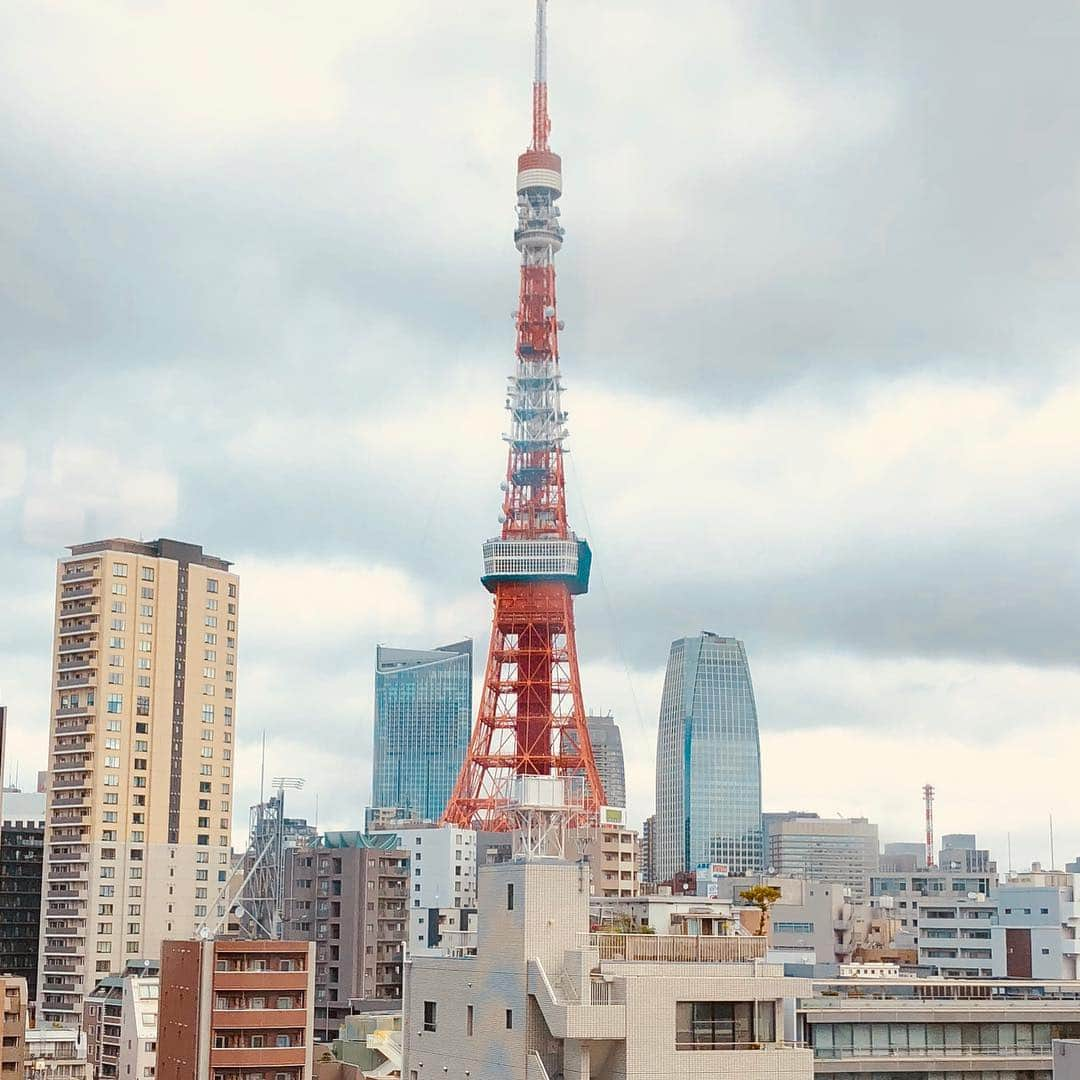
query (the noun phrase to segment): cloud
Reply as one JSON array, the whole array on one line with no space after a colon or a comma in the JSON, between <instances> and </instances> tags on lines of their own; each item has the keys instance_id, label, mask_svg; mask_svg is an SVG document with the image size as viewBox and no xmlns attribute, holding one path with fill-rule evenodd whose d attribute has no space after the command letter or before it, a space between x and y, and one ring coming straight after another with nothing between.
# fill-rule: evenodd
<instances>
[{"instance_id":1,"label":"cloud","mask_svg":"<svg viewBox=\"0 0 1080 1080\"><path fill-rule=\"evenodd\" d=\"M47 469L32 476L23 506L22 525L24 539L29 544L55 549L99 534L145 536L166 531L175 519L177 507L177 482L169 473L116 452L84 443L65 443L54 446Z\"/></svg>"},{"instance_id":2,"label":"cloud","mask_svg":"<svg viewBox=\"0 0 1080 1080\"><path fill-rule=\"evenodd\" d=\"M0 500L13 498L21 493L24 487L26 471L26 456L25 449L21 444L14 442L0 442Z\"/></svg>"}]
</instances>

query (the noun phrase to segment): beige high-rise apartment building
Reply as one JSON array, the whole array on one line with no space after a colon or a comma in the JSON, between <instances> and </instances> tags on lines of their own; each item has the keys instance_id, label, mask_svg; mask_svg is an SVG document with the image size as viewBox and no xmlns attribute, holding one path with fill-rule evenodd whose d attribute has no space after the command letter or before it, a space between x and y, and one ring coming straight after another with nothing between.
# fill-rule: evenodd
<instances>
[{"instance_id":1,"label":"beige high-rise apartment building","mask_svg":"<svg viewBox=\"0 0 1080 1080\"><path fill-rule=\"evenodd\" d=\"M39 1016L44 1023L80 1024L84 998L103 975L121 972L131 958L157 959L163 938L190 936L204 920L217 917L215 902L228 875L230 858L239 580L226 561L205 555L199 546L163 539L147 543L114 539L74 546L58 566L39 977Z\"/></svg>"}]
</instances>

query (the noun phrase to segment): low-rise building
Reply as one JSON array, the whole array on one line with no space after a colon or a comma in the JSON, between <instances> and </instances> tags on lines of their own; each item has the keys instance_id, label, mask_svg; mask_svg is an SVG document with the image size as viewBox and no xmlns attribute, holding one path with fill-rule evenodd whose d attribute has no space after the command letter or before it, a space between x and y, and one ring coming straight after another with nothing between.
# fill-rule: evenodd
<instances>
[{"instance_id":1,"label":"low-rise building","mask_svg":"<svg viewBox=\"0 0 1080 1080\"><path fill-rule=\"evenodd\" d=\"M798 1011L798 1038L812 1047L816 1080L873 1080L900 1078L912 1080L1051 1080L1052 1040L1080 1036L1080 987L1077 983L944 978L918 978L897 973L890 977L877 974L815 981L813 993L800 1001Z\"/></svg>"},{"instance_id":2,"label":"low-rise building","mask_svg":"<svg viewBox=\"0 0 1080 1080\"><path fill-rule=\"evenodd\" d=\"M22 1080L26 1050L25 1035L27 1020L27 989L26 980L20 976L0 975L0 989L3 1011L0 1020L0 1080Z\"/></svg>"},{"instance_id":3,"label":"low-rise building","mask_svg":"<svg viewBox=\"0 0 1080 1080\"><path fill-rule=\"evenodd\" d=\"M847 887L854 902L867 899L870 880L878 871L879 846L878 827L864 818L824 818L794 815L769 815L766 863L779 876L838 883Z\"/></svg>"},{"instance_id":4,"label":"low-rise building","mask_svg":"<svg viewBox=\"0 0 1080 1080\"><path fill-rule=\"evenodd\" d=\"M456 826L415 825L386 831L373 830L373 836L394 836L396 847L406 853L409 859L407 890L408 924L407 938L410 954L438 954L443 948L442 937L443 931L467 929L471 923L470 915L476 907L477 832Z\"/></svg>"},{"instance_id":5,"label":"low-rise building","mask_svg":"<svg viewBox=\"0 0 1080 1080\"><path fill-rule=\"evenodd\" d=\"M161 1080L252 1080L256 1075L281 1080L311 1080L313 1057L314 944L308 942L211 940L203 941L166 941L162 947L156 1076Z\"/></svg>"},{"instance_id":6,"label":"low-rise building","mask_svg":"<svg viewBox=\"0 0 1080 1080\"><path fill-rule=\"evenodd\" d=\"M413 957L405 963L402 1077L468 1077L472 1080L644 1080L658 1077L731 1075L747 1080L810 1080L811 1052L795 1045L785 1026L785 1014L794 1015L794 998L810 994L810 981L784 978L781 967L764 963L765 941L745 935L681 936L589 932L589 880L586 866L552 859L523 859L482 868L479 875L479 931L476 952L458 957Z\"/></svg>"},{"instance_id":7,"label":"low-rise building","mask_svg":"<svg viewBox=\"0 0 1080 1080\"><path fill-rule=\"evenodd\" d=\"M145 1080L156 1076L158 1027L159 981L157 975L135 975L124 980L122 1005L120 1051L118 1061L118 1076L123 1080Z\"/></svg>"},{"instance_id":8,"label":"low-rise building","mask_svg":"<svg viewBox=\"0 0 1080 1080\"><path fill-rule=\"evenodd\" d=\"M373 836L352 830L322 834L313 847L290 851L287 864L291 897L284 926L287 938L316 942L315 1020L320 1041L332 1040L342 1020L352 1012L351 1001L396 1007L401 997L401 955L409 918L409 855L392 835Z\"/></svg>"},{"instance_id":9,"label":"low-rise building","mask_svg":"<svg viewBox=\"0 0 1080 1080\"><path fill-rule=\"evenodd\" d=\"M85 1033L78 1028L37 1027L26 1030L25 1080L94 1080L87 1055L87 1042Z\"/></svg>"},{"instance_id":10,"label":"low-rise building","mask_svg":"<svg viewBox=\"0 0 1080 1080\"><path fill-rule=\"evenodd\" d=\"M641 841L638 833L625 825L625 811L617 808L605 808L605 813L616 818L580 832L572 837L571 843L580 850L590 869L592 895L608 898L637 896L640 891Z\"/></svg>"}]
</instances>

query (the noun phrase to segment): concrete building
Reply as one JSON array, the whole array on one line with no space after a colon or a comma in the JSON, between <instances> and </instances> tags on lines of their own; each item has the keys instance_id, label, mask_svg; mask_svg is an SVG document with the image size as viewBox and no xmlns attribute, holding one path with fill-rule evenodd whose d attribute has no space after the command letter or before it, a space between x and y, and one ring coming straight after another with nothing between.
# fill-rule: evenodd
<instances>
[{"instance_id":1,"label":"concrete building","mask_svg":"<svg viewBox=\"0 0 1080 1080\"><path fill-rule=\"evenodd\" d=\"M1052 1074L1053 1080L1080 1080L1080 1039L1053 1039L1052 1044Z\"/></svg>"},{"instance_id":2,"label":"concrete building","mask_svg":"<svg viewBox=\"0 0 1080 1080\"><path fill-rule=\"evenodd\" d=\"M604 805L626 809L625 764L620 730L612 716L588 715L586 719L594 759L604 792ZM563 734L564 750L568 753L576 753L576 739L568 732Z\"/></svg>"},{"instance_id":3,"label":"concrete building","mask_svg":"<svg viewBox=\"0 0 1080 1080\"><path fill-rule=\"evenodd\" d=\"M441 934L443 930L459 932L471 929L470 918L466 915L463 926L459 912L475 912L478 856L477 851L477 832L455 826L421 826L373 832L375 836L393 836L397 847L408 854L408 932L409 952L413 954L438 953L442 948Z\"/></svg>"},{"instance_id":4,"label":"concrete building","mask_svg":"<svg viewBox=\"0 0 1080 1080\"><path fill-rule=\"evenodd\" d=\"M425 651L378 646L376 654L372 808L397 808L415 820L439 822L458 776L468 745L472 722L472 641L467 640Z\"/></svg>"},{"instance_id":5,"label":"concrete building","mask_svg":"<svg viewBox=\"0 0 1080 1080\"><path fill-rule=\"evenodd\" d=\"M813 880L835 882L849 887L853 901L860 901L868 898L870 878L877 873L879 846L877 826L862 818L819 818L815 817L797 817L771 821L769 828L767 861L773 873L787 877L801 877Z\"/></svg>"},{"instance_id":6,"label":"concrete building","mask_svg":"<svg viewBox=\"0 0 1080 1080\"><path fill-rule=\"evenodd\" d=\"M3 1013L0 1019L0 1080L23 1080L24 1064L26 1052L25 1031L27 1024L27 1011L28 1001L26 980L20 976L0 975L0 993L2 997Z\"/></svg>"},{"instance_id":7,"label":"concrete building","mask_svg":"<svg viewBox=\"0 0 1080 1080\"><path fill-rule=\"evenodd\" d=\"M0 971L25 978L30 1001L36 1000L41 906L45 812L45 795L38 793L26 793L8 790L4 794L2 828L0 832Z\"/></svg>"},{"instance_id":8,"label":"concrete building","mask_svg":"<svg viewBox=\"0 0 1080 1080\"><path fill-rule=\"evenodd\" d=\"M656 758L656 832L653 850L656 880L665 881L702 863L724 864L734 873L763 868L760 753L756 705L745 646L735 639L706 632L672 642L661 701Z\"/></svg>"},{"instance_id":9,"label":"concrete building","mask_svg":"<svg viewBox=\"0 0 1080 1080\"><path fill-rule=\"evenodd\" d=\"M1076 885L1033 885L1011 882L998 888L992 896L977 895L923 901L919 909L918 949L920 965L935 969L943 975L959 977L1011 977L1025 979L1076 979L1080 942L1080 906L1077 902Z\"/></svg>"},{"instance_id":10,"label":"concrete building","mask_svg":"<svg viewBox=\"0 0 1080 1080\"><path fill-rule=\"evenodd\" d=\"M160 986L158 976L134 976L124 981L123 992L120 1049L118 1064L118 1075L122 1080L156 1077L157 1065L158 1014Z\"/></svg>"},{"instance_id":11,"label":"concrete building","mask_svg":"<svg viewBox=\"0 0 1080 1080\"><path fill-rule=\"evenodd\" d=\"M287 868L291 901L287 908L284 933L292 940L316 942L314 981L314 1021L320 1040L331 1040L344 1018L351 1014L353 1001L396 1006L401 997L402 947L408 931L409 852L402 849L393 835L374 837L355 832L328 832L311 848L298 848L288 853Z\"/></svg>"},{"instance_id":12,"label":"concrete building","mask_svg":"<svg viewBox=\"0 0 1080 1080\"><path fill-rule=\"evenodd\" d=\"M938 857L938 868L966 873L987 873L996 871L996 864L991 858L989 849L977 849L975 834L946 834L941 839L941 847Z\"/></svg>"},{"instance_id":13,"label":"concrete building","mask_svg":"<svg viewBox=\"0 0 1080 1080\"><path fill-rule=\"evenodd\" d=\"M605 822L598 826L582 831L571 839L571 844L580 850L590 869L592 895L603 897L633 897L640 892L641 841L637 832L622 824Z\"/></svg>"},{"instance_id":14,"label":"concrete building","mask_svg":"<svg viewBox=\"0 0 1080 1080\"><path fill-rule=\"evenodd\" d=\"M94 1080L87 1056L87 1042L85 1033L76 1027L61 1028L35 1027L26 1029L26 1047L25 1074L26 1080Z\"/></svg>"},{"instance_id":15,"label":"concrete building","mask_svg":"<svg viewBox=\"0 0 1080 1080\"><path fill-rule=\"evenodd\" d=\"M134 1025L125 1015L125 1008L130 1010L134 1002L144 997L153 999L146 1012L152 1011L156 1020L158 988L157 975L160 962L156 959L152 961L132 960L122 974L107 976L100 980L84 1000L83 1025L87 1039L86 1051L92 1075L97 1080L136 1075L142 1077L143 1073L125 1073L124 1066L133 1060L136 1048L125 1045L125 1027L131 1029ZM132 981L138 981L141 994L131 995Z\"/></svg>"},{"instance_id":16,"label":"concrete building","mask_svg":"<svg viewBox=\"0 0 1080 1080\"><path fill-rule=\"evenodd\" d=\"M894 968L892 975L815 980L813 993L799 1002L798 1038L813 1048L815 1077L820 1080L883 1080L888 1077L916 1080L1051 1080L1053 1040L1080 1036L1080 995L1075 984L1014 980L915 978L899 974Z\"/></svg>"},{"instance_id":17,"label":"concrete building","mask_svg":"<svg viewBox=\"0 0 1080 1080\"><path fill-rule=\"evenodd\" d=\"M879 861L879 872L884 874L889 873L911 873L926 868L926 846L924 842L889 842L884 844L883 851Z\"/></svg>"},{"instance_id":18,"label":"concrete building","mask_svg":"<svg viewBox=\"0 0 1080 1080\"><path fill-rule=\"evenodd\" d=\"M192 934L206 917L230 866L239 581L226 561L205 555L200 547L165 539L149 543L114 539L74 546L58 564L45 854L46 865L39 967L39 1017L45 1023L74 1023L81 1016L83 999L101 976L120 971L128 958L155 956L166 937Z\"/></svg>"},{"instance_id":19,"label":"concrete building","mask_svg":"<svg viewBox=\"0 0 1080 1080\"><path fill-rule=\"evenodd\" d=\"M644 885L651 886L655 883L655 839L656 819L654 813L645 819L642 826L641 841L641 880Z\"/></svg>"},{"instance_id":20,"label":"concrete building","mask_svg":"<svg viewBox=\"0 0 1080 1080\"><path fill-rule=\"evenodd\" d=\"M160 1080L250 1080L257 1075L282 1080L311 1080L313 1055L314 945L308 942L211 940L203 941L167 941L162 946L156 1077Z\"/></svg>"},{"instance_id":21,"label":"concrete building","mask_svg":"<svg viewBox=\"0 0 1080 1080\"><path fill-rule=\"evenodd\" d=\"M676 896L661 893L622 898L604 898L593 895L590 900L590 928L594 930L621 929L629 933L651 933L663 936L728 936L734 933L738 921L730 901L690 896Z\"/></svg>"},{"instance_id":22,"label":"concrete building","mask_svg":"<svg viewBox=\"0 0 1080 1080\"><path fill-rule=\"evenodd\" d=\"M905 872L879 874L871 877L870 890L872 902L878 906L890 908L899 920L902 929L918 936L920 906L929 899L934 901L955 898L967 898L969 894L989 895L997 886L998 878L995 872L971 875L937 868L928 868L915 873Z\"/></svg>"},{"instance_id":23,"label":"concrete building","mask_svg":"<svg viewBox=\"0 0 1080 1080\"><path fill-rule=\"evenodd\" d=\"M529 859L483 867L479 876L481 918L476 953L459 957L415 957L406 963L402 1077L470 1076L471 1080L616 1080L643 1080L664 1076L727 1076L756 1080L809 1080L811 1051L795 1046L785 1028L785 1006L793 1013L795 996L809 994L810 981L783 978L781 967L762 963L765 942L748 936L688 937L588 932L588 879L584 866L551 859Z\"/></svg>"}]
</instances>

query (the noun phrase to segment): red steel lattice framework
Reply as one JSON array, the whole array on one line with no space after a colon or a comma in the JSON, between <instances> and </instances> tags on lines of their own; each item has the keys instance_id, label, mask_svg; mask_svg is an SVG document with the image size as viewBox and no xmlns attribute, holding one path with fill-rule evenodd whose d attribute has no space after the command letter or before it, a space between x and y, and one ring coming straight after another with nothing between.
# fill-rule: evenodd
<instances>
[{"instance_id":1,"label":"red steel lattice framework","mask_svg":"<svg viewBox=\"0 0 1080 1080\"><path fill-rule=\"evenodd\" d=\"M594 760L585 719L575 639L573 596L587 591L591 557L588 545L569 529L566 512L563 450L566 414L562 411L554 257L564 238L556 202L562 192L561 158L550 151L546 64L546 0L537 0L536 71L533 87L533 135L531 147L518 158L516 245L522 255L515 372L508 381L507 406L511 422L500 536L484 544L484 584L494 595L494 616L483 689L469 749L443 821L490 831L507 831L514 826L507 808L513 803L518 776L570 776L583 778L584 795L579 822L594 821L604 796Z\"/></svg>"}]
</instances>

